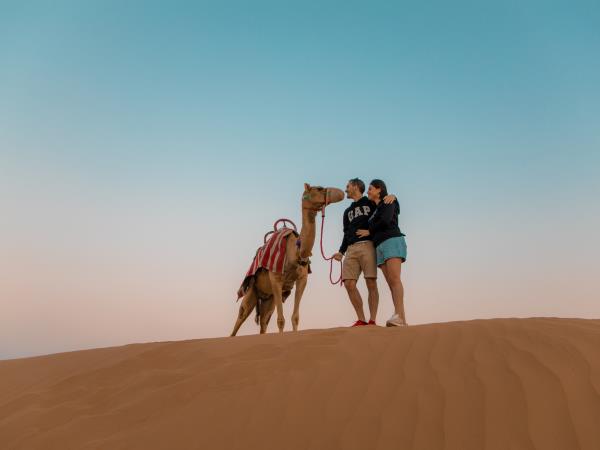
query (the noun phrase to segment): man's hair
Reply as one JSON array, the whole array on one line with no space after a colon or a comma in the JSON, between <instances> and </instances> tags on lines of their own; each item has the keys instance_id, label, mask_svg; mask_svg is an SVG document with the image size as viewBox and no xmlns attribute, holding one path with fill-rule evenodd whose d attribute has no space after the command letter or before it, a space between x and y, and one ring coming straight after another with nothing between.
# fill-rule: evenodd
<instances>
[{"instance_id":1,"label":"man's hair","mask_svg":"<svg viewBox=\"0 0 600 450\"><path fill-rule=\"evenodd\" d=\"M380 189L380 199L384 199L383 198L388 195L387 188L385 182L379 179L375 179L371 181L370 185L374 187L375 188Z\"/></svg>"},{"instance_id":2,"label":"man's hair","mask_svg":"<svg viewBox=\"0 0 600 450\"><path fill-rule=\"evenodd\" d=\"M365 188L365 184L361 179L357 178L354 178L349 180L349 183L357 187L362 195L363 192L364 194Z\"/></svg>"}]
</instances>

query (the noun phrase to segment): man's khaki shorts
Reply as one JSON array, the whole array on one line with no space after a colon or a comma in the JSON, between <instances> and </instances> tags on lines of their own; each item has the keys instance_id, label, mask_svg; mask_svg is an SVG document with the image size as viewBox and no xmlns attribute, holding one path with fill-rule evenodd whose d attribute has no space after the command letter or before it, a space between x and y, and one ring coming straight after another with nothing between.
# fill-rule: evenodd
<instances>
[{"instance_id":1,"label":"man's khaki shorts","mask_svg":"<svg viewBox=\"0 0 600 450\"><path fill-rule=\"evenodd\" d=\"M364 278L377 278L376 254L372 241L361 241L349 246L344 257L342 275L343 280L358 280L359 277L362 271Z\"/></svg>"}]
</instances>

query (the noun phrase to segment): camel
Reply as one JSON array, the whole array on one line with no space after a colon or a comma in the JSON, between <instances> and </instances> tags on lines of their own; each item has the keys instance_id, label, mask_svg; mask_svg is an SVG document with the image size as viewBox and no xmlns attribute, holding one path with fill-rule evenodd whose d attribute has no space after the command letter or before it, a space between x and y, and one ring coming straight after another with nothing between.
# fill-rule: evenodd
<instances>
[{"instance_id":1,"label":"camel","mask_svg":"<svg viewBox=\"0 0 600 450\"><path fill-rule=\"evenodd\" d=\"M316 215L324 206L342 201L344 197L344 192L336 188L326 188L319 186L311 186L305 182L302 200L302 225L299 238L293 232L285 238L286 260L283 274L261 269L250 279L248 284L239 291L237 295L242 295L242 300L237 318L231 336L235 336L241 326L253 310L258 311L256 320L260 325L260 333L264 334L267 330L268 323L272 314L276 308L278 329L282 334L285 324L285 320L283 312L283 303L295 285L295 296L293 313L291 318L293 330L298 331L300 302L307 283L310 264L310 258L315 241L316 233Z\"/></svg>"}]
</instances>

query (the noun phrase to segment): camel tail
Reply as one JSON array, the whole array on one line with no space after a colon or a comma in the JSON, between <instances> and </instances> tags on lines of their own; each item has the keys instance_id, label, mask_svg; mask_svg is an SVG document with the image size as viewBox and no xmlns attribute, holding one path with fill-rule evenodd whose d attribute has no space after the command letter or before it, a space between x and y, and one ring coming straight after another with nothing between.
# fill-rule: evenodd
<instances>
[{"instance_id":1,"label":"camel tail","mask_svg":"<svg viewBox=\"0 0 600 450\"><path fill-rule=\"evenodd\" d=\"M240 287L237 292L237 297L236 302L237 302L251 289L252 289L255 283L255 278L253 275L252 277L248 277L245 279Z\"/></svg>"}]
</instances>

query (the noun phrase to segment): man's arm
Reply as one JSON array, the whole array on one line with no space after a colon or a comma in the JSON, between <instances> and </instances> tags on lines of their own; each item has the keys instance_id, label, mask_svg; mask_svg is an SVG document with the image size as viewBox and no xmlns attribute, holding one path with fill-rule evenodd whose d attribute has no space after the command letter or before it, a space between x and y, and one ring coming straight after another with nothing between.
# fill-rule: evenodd
<instances>
[{"instance_id":1,"label":"man's arm","mask_svg":"<svg viewBox=\"0 0 600 450\"><path fill-rule=\"evenodd\" d=\"M347 234L349 226L349 222L346 214L344 212L343 219L343 224L344 236L340 247L338 252L332 256L336 261L341 261L344 253L346 252L348 245L348 241Z\"/></svg>"},{"instance_id":2,"label":"man's arm","mask_svg":"<svg viewBox=\"0 0 600 450\"><path fill-rule=\"evenodd\" d=\"M343 254L346 252L348 245L348 241L347 234L349 226L349 221L346 214L344 212L343 221L343 229L344 235L339 251L339 253Z\"/></svg>"}]
</instances>

